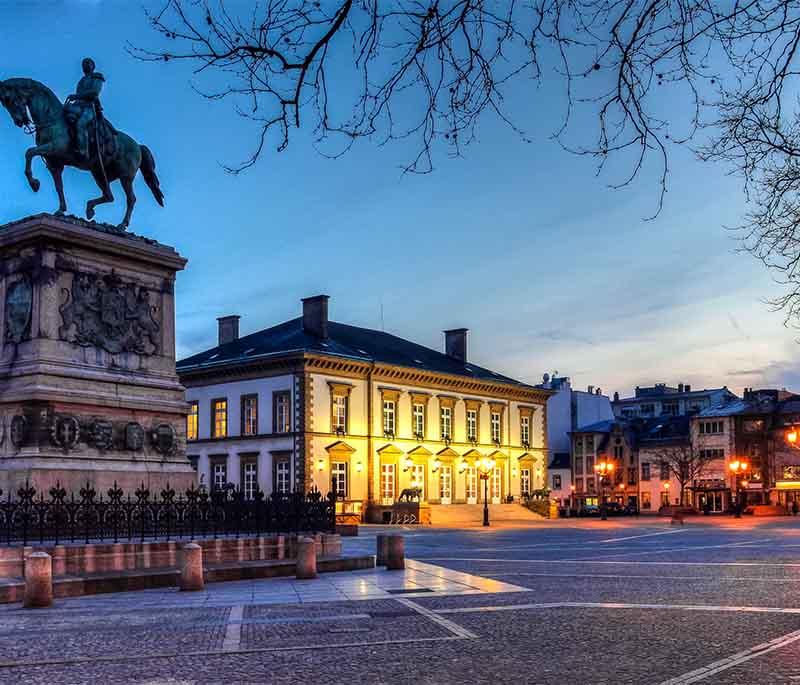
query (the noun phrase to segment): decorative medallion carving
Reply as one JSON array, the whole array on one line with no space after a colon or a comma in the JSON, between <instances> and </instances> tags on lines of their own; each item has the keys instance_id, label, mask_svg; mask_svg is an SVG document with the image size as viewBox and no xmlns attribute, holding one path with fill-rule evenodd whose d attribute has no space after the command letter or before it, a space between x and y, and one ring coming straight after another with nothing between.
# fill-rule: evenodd
<instances>
[{"instance_id":1,"label":"decorative medallion carving","mask_svg":"<svg viewBox=\"0 0 800 685\"><path fill-rule=\"evenodd\" d=\"M10 439L13 445L18 448L24 444L27 438L28 430L28 423L26 418L21 415L15 415L11 420L9 434Z\"/></svg>"},{"instance_id":2,"label":"decorative medallion carving","mask_svg":"<svg viewBox=\"0 0 800 685\"><path fill-rule=\"evenodd\" d=\"M152 430L151 436L151 440L154 447L158 452L165 455L169 455L174 453L177 447L177 435L175 429L169 424L160 424Z\"/></svg>"},{"instance_id":3,"label":"decorative medallion carving","mask_svg":"<svg viewBox=\"0 0 800 685\"><path fill-rule=\"evenodd\" d=\"M103 420L93 420L88 427L88 442L94 447L101 450L109 450L113 445L113 423Z\"/></svg>"},{"instance_id":4,"label":"decorative medallion carving","mask_svg":"<svg viewBox=\"0 0 800 685\"><path fill-rule=\"evenodd\" d=\"M125 283L114 273L105 275L78 273L73 276L72 289L62 289L67 300L60 308L62 325L59 329L59 338L84 346L94 345L114 354L122 352L134 352L147 355L155 354L158 350L160 327L154 316L155 308L150 301L150 292L147 288L130 283Z\"/></svg>"},{"instance_id":5,"label":"decorative medallion carving","mask_svg":"<svg viewBox=\"0 0 800 685\"><path fill-rule=\"evenodd\" d=\"M32 307L32 287L30 278L26 275L8 285L5 301L5 340L17 344L30 335L30 330Z\"/></svg>"},{"instance_id":6,"label":"decorative medallion carving","mask_svg":"<svg viewBox=\"0 0 800 685\"><path fill-rule=\"evenodd\" d=\"M77 419L72 416L58 416L53 421L51 427L51 440L53 444L66 450L71 449L77 445L80 437L80 425Z\"/></svg>"},{"instance_id":7,"label":"decorative medallion carving","mask_svg":"<svg viewBox=\"0 0 800 685\"><path fill-rule=\"evenodd\" d=\"M141 425L135 422L129 422L125 428L125 449L132 451L139 451L143 448L145 439L145 432Z\"/></svg>"}]
</instances>

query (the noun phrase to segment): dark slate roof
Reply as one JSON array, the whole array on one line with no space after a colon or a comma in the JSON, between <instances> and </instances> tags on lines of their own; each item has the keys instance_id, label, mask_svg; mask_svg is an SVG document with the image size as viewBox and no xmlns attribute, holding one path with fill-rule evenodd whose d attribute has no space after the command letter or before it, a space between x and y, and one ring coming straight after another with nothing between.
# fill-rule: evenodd
<instances>
[{"instance_id":1,"label":"dark slate roof","mask_svg":"<svg viewBox=\"0 0 800 685\"><path fill-rule=\"evenodd\" d=\"M724 387L688 391L649 395L644 395L637 397L632 397L622 398L612 401L613 405L627 404L650 403L654 401L671 401L683 399L689 399L713 393L727 393L728 397L734 398L737 396L725 386Z\"/></svg>"},{"instance_id":2,"label":"dark slate roof","mask_svg":"<svg viewBox=\"0 0 800 685\"><path fill-rule=\"evenodd\" d=\"M676 417L659 417L643 421L638 431L638 438L641 446L667 443L682 442L689 439L691 416L678 416Z\"/></svg>"},{"instance_id":3,"label":"dark slate roof","mask_svg":"<svg viewBox=\"0 0 800 685\"><path fill-rule=\"evenodd\" d=\"M607 433L611 431L615 424L619 423L619 420L615 420L605 420L583 426L571 431L571 433Z\"/></svg>"},{"instance_id":4,"label":"dark slate roof","mask_svg":"<svg viewBox=\"0 0 800 685\"><path fill-rule=\"evenodd\" d=\"M548 467L550 469L571 469L570 460L570 452L556 452L552 454L552 459Z\"/></svg>"},{"instance_id":5,"label":"dark slate roof","mask_svg":"<svg viewBox=\"0 0 800 685\"><path fill-rule=\"evenodd\" d=\"M475 379L531 387L521 382L470 363L466 364L442 353L388 333L330 321L328 325L328 339L322 339L305 332L302 325L302 316L275 326L240 338L235 341L212 348L179 361L176 366L179 373L225 365L245 363L272 356L278 356L294 353L316 353L370 362L376 362L441 373L471 377Z\"/></svg>"}]
</instances>

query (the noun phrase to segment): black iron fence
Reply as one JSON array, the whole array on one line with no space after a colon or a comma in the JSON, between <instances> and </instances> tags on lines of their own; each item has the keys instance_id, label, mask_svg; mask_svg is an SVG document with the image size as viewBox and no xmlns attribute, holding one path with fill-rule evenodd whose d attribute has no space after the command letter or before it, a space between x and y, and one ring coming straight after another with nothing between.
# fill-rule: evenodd
<instances>
[{"instance_id":1,"label":"black iron fence","mask_svg":"<svg viewBox=\"0 0 800 685\"><path fill-rule=\"evenodd\" d=\"M240 537L276 533L333 532L335 528L335 494L325 496L318 492L266 495L258 490L248 499L240 489L230 487L210 491L192 488L179 495L168 486L159 493L153 494L143 486L127 495L115 485L103 495L89 485L70 495L59 485L50 489L47 496L27 484L4 498L0 489L0 545L43 543L165 540L201 537Z\"/></svg>"}]
</instances>

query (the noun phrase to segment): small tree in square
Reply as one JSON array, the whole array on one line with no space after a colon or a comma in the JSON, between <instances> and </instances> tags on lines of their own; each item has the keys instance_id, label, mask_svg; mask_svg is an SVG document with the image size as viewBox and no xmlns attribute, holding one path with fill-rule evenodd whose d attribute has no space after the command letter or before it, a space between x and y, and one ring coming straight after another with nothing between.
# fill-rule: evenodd
<instances>
[{"instance_id":1,"label":"small tree in square","mask_svg":"<svg viewBox=\"0 0 800 685\"><path fill-rule=\"evenodd\" d=\"M696 450L690 442L682 442L654 449L653 454L678 482L680 491L679 495L681 507L686 505L685 499L688 488L694 481L702 477L710 463L714 460L711 450Z\"/></svg>"}]
</instances>

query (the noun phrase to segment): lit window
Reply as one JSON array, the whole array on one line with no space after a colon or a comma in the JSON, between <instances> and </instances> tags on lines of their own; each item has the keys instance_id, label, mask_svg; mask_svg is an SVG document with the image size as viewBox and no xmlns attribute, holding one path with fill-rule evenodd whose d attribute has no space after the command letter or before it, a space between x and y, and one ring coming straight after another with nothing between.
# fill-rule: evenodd
<instances>
[{"instance_id":1,"label":"lit window","mask_svg":"<svg viewBox=\"0 0 800 685\"><path fill-rule=\"evenodd\" d=\"M213 438L223 438L227 436L227 399L217 399L212 402L213 430Z\"/></svg>"},{"instance_id":2,"label":"lit window","mask_svg":"<svg viewBox=\"0 0 800 685\"><path fill-rule=\"evenodd\" d=\"M440 412L440 424L441 440L447 440L452 438L452 407L441 407Z\"/></svg>"},{"instance_id":3,"label":"lit window","mask_svg":"<svg viewBox=\"0 0 800 685\"><path fill-rule=\"evenodd\" d=\"M410 469L411 487L420 489L420 501L425 500L425 466L421 464L413 464Z\"/></svg>"},{"instance_id":4,"label":"lit window","mask_svg":"<svg viewBox=\"0 0 800 685\"><path fill-rule=\"evenodd\" d=\"M274 429L275 433L289 433L291 429L290 392L281 392L274 395L274 420L275 424Z\"/></svg>"},{"instance_id":5,"label":"lit window","mask_svg":"<svg viewBox=\"0 0 800 685\"><path fill-rule=\"evenodd\" d=\"M256 395L242 396L242 431L243 435L256 435L258 432L258 399Z\"/></svg>"},{"instance_id":6,"label":"lit window","mask_svg":"<svg viewBox=\"0 0 800 685\"><path fill-rule=\"evenodd\" d=\"M530 444L530 415L522 415L521 418L521 423L520 427L521 431L521 440L522 444L526 445Z\"/></svg>"},{"instance_id":7,"label":"lit window","mask_svg":"<svg viewBox=\"0 0 800 685\"><path fill-rule=\"evenodd\" d=\"M383 426L384 434L391 435L395 435L395 410L396 406L394 400L383 400Z\"/></svg>"},{"instance_id":8,"label":"lit window","mask_svg":"<svg viewBox=\"0 0 800 685\"><path fill-rule=\"evenodd\" d=\"M332 462L331 467L332 489L338 498L346 498L348 489L347 486L347 473L348 471L346 462Z\"/></svg>"},{"instance_id":9,"label":"lit window","mask_svg":"<svg viewBox=\"0 0 800 685\"><path fill-rule=\"evenodd\" d=\"M477 441L478 437L478 413L476 409L467 409L467 437L469 441Z\"/></svg>"},{"instance_id":10,"label":"lit window","mask_svg":"<svg viewBox=\"0 0 800 685\"><path fill-rule=\"evenodd\" d=\"M380 481L381 497L384 503L390 503L394 501L395 491L395 464L381 464L381 481Z\"/></svg>"},{"instance_id":11,"label":"lit window","mask_svg":"<svg viewBox=\"0 0 800 685\"><path fill-rule=\"evenodd\" d=\"M552 489L557 490L561 489L562 485L561 475L554 474L552 477Z\"/></svg>"},{"instance_id":12,"label":"lit window","mask_svg":"<svg viewBox=\"0 0 800 685\"><path fill-rule=\"evenodd\" d=\"M335 432L339 431L346 432L347 426L347 408L348 400L345 395L338 394L333 396L333 431Z\"/></svg>"},{"instance_id":13,"label":"lit window","mask_svg":"<svg viewBox=\"0 0 800 685\"><path fill-rule=\"evenodd\" d=\"M199 403L193 400L190 404L190 409L187 418L187 440L197 440L198 436Z\"/></svg>"},{"instance_id":14,"label":"lit window","mask_svg":"<svg viewBox=\"0 0 800 685\"><path fill-rule=\"evenodd\" d=\"M530 488L530 468L524 468L520 470L520 484L521 494L525 496L529 495L531 491Z\"/></svg>"},{"instance_id":15,"label":"lit window","mask_svg":"<svg viewBox=\"0 0 800 685\"><path fill-rule=\"evenodd\" d=\"M424 437L425 433L425 405L420 403L415 403L413 406L413 423L415 436L420 437Z\"/></svg>"},{"instance_id":16,"label":"lit window","mask_svg":"<svg viewBox=\"0 0 800 685\"><path fill-rule=\"evenodd\" d=\"M498 443L501 441L501 414L498 412L491 412L491 433L493 442Z\"/></svg>"}]
</instances>

